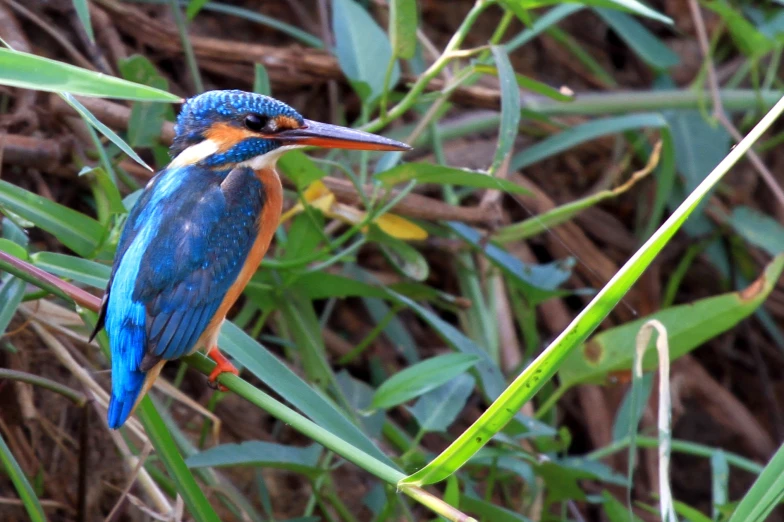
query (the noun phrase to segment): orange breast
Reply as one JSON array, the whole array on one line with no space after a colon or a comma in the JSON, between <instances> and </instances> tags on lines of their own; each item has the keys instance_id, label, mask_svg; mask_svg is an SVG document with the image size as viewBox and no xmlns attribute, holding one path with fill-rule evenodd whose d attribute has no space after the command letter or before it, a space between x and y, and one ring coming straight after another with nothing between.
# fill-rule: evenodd
<instances>
[{"instance_id":1,"label":"orange breast","mask_svg":"<svg viewBox=\"0 0 784 522\"><path fill-rule=\"evenodd\" d=\"M278 225L282 209L283 194L280 179L273 167L256 171L256 176L262 183L265 189L266 200L263 206L255 241L239 275L228 291L220 306L197 343L194 349L203 348L208 350L216 345L217 337L221 325L230 309L234 304L257 269L267 250Z\"/></svg>"}]
</instances>

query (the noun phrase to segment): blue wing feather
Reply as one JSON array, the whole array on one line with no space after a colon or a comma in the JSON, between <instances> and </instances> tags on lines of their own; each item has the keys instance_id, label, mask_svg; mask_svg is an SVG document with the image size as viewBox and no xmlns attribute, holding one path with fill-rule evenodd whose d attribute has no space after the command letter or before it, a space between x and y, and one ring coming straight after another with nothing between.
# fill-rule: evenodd
<instances>
[{"instance_id":1,"label":"blue wing feather","mask_svg":"<svg viewBox=\"0 0 784 522\"><path fill-rule=\"evenodd\" d=\"M204 168L190 166L161 172L150 185L130 214L120 241L106 301L105 323L112 350L112 405L108 419L111 427L120 426L130 413L141 389L145 372L160 359L176 359L190 352L218 309L225 295L241 270L257 234L258 221L264 201L263 187L249 168L238 168L223 174Z\"/></svg>"}]
</instances>

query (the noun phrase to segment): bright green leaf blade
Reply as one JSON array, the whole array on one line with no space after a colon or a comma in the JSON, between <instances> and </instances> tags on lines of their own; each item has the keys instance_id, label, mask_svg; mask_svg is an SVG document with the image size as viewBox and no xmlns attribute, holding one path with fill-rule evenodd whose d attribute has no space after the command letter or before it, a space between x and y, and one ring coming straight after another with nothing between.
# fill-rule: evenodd
<instances>
[{"instance_id":1,"label":"bright green leaf blade","mask_svg":"<svg viewBox=\"0 0 784 522\"><path fill-rule=\"evenodd\" d=\"M711 190L784 111L784 97L775 105L748 134L685 200L666 221L625 264L574 320L513 382L473 425L463 432L448 448L422 469L401 481L398 486L429 484L443 480L460 467L504 426L512 417L555 373L566 356L577 346L584 342L619 302L629 289Z\"/></svg>"},{"instance_id":2,"label":"bright green leaf blade","mask_svg":"<svg viewBox=\"0 0 784 522\"><path fill-rule=\"evenodd\" d=\"M74 9L87 34L90 41L94 43L95 39L88 4L88 0L73 0Z\"/></svg>"},{"instance_id":3,"label":"bright green leaf blade","mask_svg":"<svg viewBox=\"0 0 784 522\"><path fill-rule=\"evenodd\" d=\"M254 77L253 92L265 95L270 96L272 91L268 72L262 63L254 63Z\"/></svg>"},{"instance_id":4,"label":"bright green leaf blade","mask_svg":"<svg viewBox=\"0 0 784 522\"><path fill-rule=\"evenodd\" d=\"M704 6L719 14L726 24L733 39L740 50L745 55L751 57L758 57L769 52L773 47L775 42L767 37L762 33L748 20L744 16L741 10L731 5L716 1L704 2Z\"/></svg>"},{"instance_id":5,"label":"bright green leaf blade","mask_svg":"<svg viewBox=\"0 0 784 522\"><path fill-rule=\"evenodd\" d=\"M769 264L760 278L743 291L730 293L699 300L689 304L672 307L597 334L590 341L571 353L563 362L559 370L561 385L566 386L587 382L598 383L605 382L611 372L631 369L636 335L643 324L652 319L660 321L667 329L671 360L675 360L712 338L729 329L754 312L765 300L777 282L784 268L784 254ZM642 364L646 370L657 366L657 356L654 350L648 350Z\"/></svg>"},{"instance_id":6,"label":"bright green leaf blade","mask_svg":"<svg viewBox=\"0 0 784 522\"><path fill-rule=\"evenodd\" d=\"M186 12L186 16L188 21L192 21L198 14L202 9L208 2L210 0L190 0L187 5Z\"/></svg>"},{"instance_id":7,"label":"bright green leaf blade","mask_svg":"<svg viewBox=\"0 0 784 522\"><path fill-rule=\"evenodd\" d=\"M728 222L735 230L741 236L750 243L764 250L772 255L777 255L784 252L784 228L779 222L755 209L743 206L734 208Z\"/></svg>"},{"instance_id":8,"label":"bright green leaf blade","mask_svg":"<svg viewBox=\"0 0 784 522\"><path fill-rule=\"evenodd\" d=\"M24 296L26 285L25 281L9 275L4 278L0 281L0 337L4 334Z\"/></svg>"},{"instance_id":9,"label":"bright green leaf blade","mask_svg":"<svg viewBox=\"0 0 784 522\"><path fill-rule=\"evenodd\" d=\"M219 518L213 509L193 475L186 465L175 442L162 419L156 410L150 398L146 395L139 404L138 416L143 425L157 456L161 460L169 475L176 485L177 491L182 498L191 515L199 522L220 522Z\"/></svg>"},{"instance_id":10,"label":"bright green leaf blade","mask_svg":"<svg viewBox=\"0 0 784 522\"><path fill-rule=\"evenodd\" d=\"M491 502L485 501L475 496L463 495L460 498L460 509L472 514L474 513L480 515L482 520L486 520L496 522L529 522L531 520L511 510L499 506Z\"/></svg>"},{"instance_id":11,"label":"bright green leaf blade","mask_svg":"<svg viewBox=\"0 0 784 522\"><path fill-rule=\"evenodd\" d=\"M445 432L463 410L467 400L475 387L475 379L469 374L461 374L455 378L422 395L413 406L408 408L409 412L415 417L421 430L428 432Z\"/></svg>"},{"instance_id":12,"label":"bright green leaf blade","mask_svg":"<svg viewBox=\"0 0 784 522\"><path fill-rule=\"evenodd\" d=\"M298 190L304 190L309 184L326 176L326 172L321 169L305 154L301 151L294 150L286 153L278 160L278 166L279 170L296 184Z\"/></svg>"},{"instance_id":13,"label":"bright green leaf blade","mask_svg":"<svg viewBox=\"0 0 784 522\"><path fill-rule=\"evenodd\" d=\"M464 373L479 362L479 357L470 354L452 353L430 358L407 368L395 374L379 386L375 393L371 402L371 409L384 409L393 407L430 391Z\"/></svg>"},{"instance_id":14,"label":"bright green leaf blade","mask_svg":"<svg viewBox=\"0 0 784 522\"><path fill-rule=\"evenodd\" d=\"M121 138L108 127L98 120L88 109L69 93L60 93L61 97L88 122L92 126L116 145L131 158L138 163L152 172L154 170L144 162L138 154Z\"/></svg>"},{"instance_id":15,"label":"bright green leaf blade","mask_svg":"<svg viewBox=\"0 0 784 522\"><path fill-rule=\"evenodd\" d=\"M105 289L109 277L111 273L111 267L85 259L64 254L49 252L37 252L31 256L31 261L35 266L55 275L100 289Z\"/></svg>"},{"instance_id":16,"label":"bright green leaf blade","mask_svg":"<svg viewBox=\"0 0 784 522\"><path fill-rule=\"evenodd\" d=\"M367 11L353 0L332 0L332 24L335 37L335 51L342 70L365 103L370 103L379 98L383 92L386 69L393 55L391 46L386 34ZM397 85L400 75L399 65L395 63L390 77L389 86Z\"/></svg>"},{"instance_id":17,"label":"bright green leaf blade","mask_svg":"<svg viewBox=\"0 0 784 522\"><path fill-rule=\"evenodd\" d=\"M8 239L0 238L0 251L3 251L20 259L27 260L29 257L27 250L23 247L17 243Z\"/></svg>"},{"instance_id":18,"label":"bright green leaf blade","mask_svg":"<svg viewBox=\"0 0 784 522\"><path fill-rule=\"evenodd\" d=\"M534 22L534 24L520 33L504 45L505 49L510 53L520 47L532 40L551 27L555 25L568 16L584 9L583 5L563 3L549 10L542 16ZM517 2L521 0L506 0L506 4Z\"/></svg>"},{"instance_id":19,"label":"bright green leaf blade","mask_svg":"<svg viewBox=\"0 0 784 522\"><path fill-rule=\"evenodd\" d=\"M45 522L47 519L38 498L24 473L20 467L0 433L0 462L4 471L9 477L14 485L25 508L32 522Z\"/></svg>"},{"instance_id":20,"label":"bright green leaf blade","mask_svg":"<svg viewBox=\"0 0 784 522\"><path fill-rule=\"evenodd\" d=\"M454 168L438 165L422 163L406 163L376 175L376 179L388 186L413 180L423 183L434 183L445 185L463 186L467 187L499 190L514 194L529 194L528 190L512 182L505 179L496 178L480 172Z\"/></svg>"},{"instance_id":21,"label":"bright green leaf blade","mask_svg":"<svg viewBox=\"0 0 784 522\"><path fill-rule=\"evenodd\" d=\"M517 134L521 116L520 112L521 108L520 95L514 71L507 55L503 48L498 46L492 46L491 51L496 64L501 92L501 121L499 131L498 143L489 172L494 175L511 151Z\"/></svg>"},{"instance_id":22,"label":"bright green leaf blade","mask_svg":"<svg viewBox=\"0 0 784 522\"><path fill-rule=\"evenodd\" d=\"M528 9L552 5L568 3L574 3L594 7L602 7L625 11L637 15L653 19L672 25L673 21L668 17L654 10L637 0L516 0Z\"/></svg>"},{"instance_id":23,"label":"bright green leaf blade","mask_svg":"<svg viewBox=\"0 0 784 522\"><path fill-rule=\"evenodd\" d=\"M6 209L33 223L38 227L52 234L64 245L83 257L89 257L95 250L100 243L105 233L104 228L96 221L83 214L4 181L0 179L0 210Z\"/></svg>"},{"instance_id":24,"label":"bright green leaf blade","mask_svg":"<svg viewBox=\"0 0 784 522\"><path fill-rule=\"evenodd\" d=\"M159 144L162 127L167 118L172 119L174 115L171 106L159 103L138 101L133 104L130 120L128 124L128 144L133 147L152 147ZM149 59L140 55L133 55L118 62L119 73L127 80L146 85L163 90L168 90L168 80L161 75L157 69Z\"/></svg>"},{"instance_id":25,"label":"bright green leaf blade","mask_svg":"<svg viewBox=\"0 0 784 522\"><path fill-rule=\"evenodd\" d=\"M743 497L728 522L764 521L770 513L784 498L784 445L782 445L770 460L749 490Z\"/></svg>"},{"instance_id":26,"label":"bright green leaf blade","mask_svg":"<svg viewBox=\"0 0 784 522\"><path fill-rule=\"evenodd\" d=\"M404 59L410 59L415 55L417 40L416 34L418 21L416 0L391 0L389 4L390 13L389 16L389 31L391 46L396 57Z\"/></svg>"},{"instance_id":27,"label":"bright green leaf blade","mask_svg":"<svg viewBox=\"0 0 784 522\"><path fill-rule=\"evenodd\" d=\"M595 10L599 15L618 35L621 39L627 43L642 60L655 69L667 69L678 64L680 60L677 54L655 36L644 26L627 14L612 9L600 8Z\"/></svg>"},{"instance_id":28,"label":"bright green leaf blade","mask_svg":"<svg viewBox=\"0 0 784 522\"><path fill-rule=\"evenodd\" d=\"M357 426L351 422L335 407L261 345L232 323L226 321L222 328L218 345L282 397L324 428L369 455L390 466L394 466L389 458L374 445Z\"/></svg>"},{"instance_id":29,"label":"bright green leaf blade","mask_svg":"<svg viewBox=\"0 0 784 522\"><path fill-rule=\"evenodd\" d=\"M170 93L103 74L94 72L64 63L34 55L0 48L0 84L28 89L60 93L65 92L78 95L135 100L167 102L181 102L180 98Z\"/></svg>"},{"instance_id":30,"label":"bright green leaf blade","mask_svg":"<svg viewBox=\"0 0 784 522\"><path fill-rule=\"evenodd\" d=\"M287 470L314 478L325 471L319 467L319 459L323 450L317 443L306 447L296 447L261 441L247 441L240 444L222 444L193 455L186 460L186 464L191 468L208 467L220 467L240 465Z\"/></svg>"},{"instance_id":31,"label":"bright green leaf blade","mask_svg":"<svg viewBox=\"0 0 784 522\"><path fill-rule=\"evenodd\" d=\"M510 170L519 170L537 162L562 152L580 144L603 136L617 134L625 131L643 128L664 128L668 126L667 121L659 113L642 113L594 120L568 129L541 142L515 155L511 161Z\"/></svg>"}]
</instances>

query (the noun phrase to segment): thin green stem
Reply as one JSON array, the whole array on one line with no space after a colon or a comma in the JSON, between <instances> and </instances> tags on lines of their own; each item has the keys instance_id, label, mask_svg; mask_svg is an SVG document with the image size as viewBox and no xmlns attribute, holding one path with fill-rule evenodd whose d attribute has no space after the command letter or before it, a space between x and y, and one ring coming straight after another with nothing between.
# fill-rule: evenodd
<instances>
[{"instance_id":1,"label":"thin green stem","mask_svg":"<svg viewBox=\"0 0 784 522\"><path fill-rule=\"evenodd\" d=\"M377 131L390 121L398 118L411 108L419 99L420 94L424 91L431 80L435 78L454 57L451 53L458 50L479 16L486 8L494 2L490 0L478 0L474 5L450 40L443 52L419 78L402 100L391 109L384 118L377 118L362 126L361 129L370 132Z\"/></svg>"},{"instance_id":2,"label":"thin green stem","mask_svg":"<svg viewBox=\"0 0 784 522\"><path fill-rule=\"evenodd\" d=\"M55 381L42 377L28 373L9 369L4 369L0 368L0 380L5 379L23 382L55 392L67 398L77 406L82 407L87 403L87 399L85 395L78 391L63 385Z\"/></svg>"},{"instance_id":3,"label":"thin green stem","mask_svg":"<svg viewBox=\"0 0 784 522\"><path fill-rule=\"evenodd\" d=\"M721 450L705 445L681 440L671 439L671 451L709 458L715 453ZM629 447L631 440L628 436L611 443L584 456L590 460L598 460L618 452L625 450ZM736 454L725 451L727 462L738 468L751 473L758 474L762 472L763 466ZM637 446L645 448L655 448L659 446L659 441L657 437L637 435L635 441Z\"/></svg>"},{"instance_id":4,"label":"thin green stem","mask_svg":"<svg viewBox=\"0 0 784 522\"><path fill-rule=\"evenodd\" d=\"M349 364L366 349L387 326L400 310L400 306L393 306L387 313L378 323L365 338L350 351L341 357L337 362L341 365Z\"/></svg>"},{"instance_id":5,"label":"thin green stem","mask_svg":"<svg viewBox=\"0 0 784 522\"><path fill-rule=\"evenodd\" d=\"M179 33L188 66L196 93L200 93L204 92L204 87L194 51L187 33L187 25L180 6L178 0L169 0L174 19Z\"/></svg>"}]
</instances>

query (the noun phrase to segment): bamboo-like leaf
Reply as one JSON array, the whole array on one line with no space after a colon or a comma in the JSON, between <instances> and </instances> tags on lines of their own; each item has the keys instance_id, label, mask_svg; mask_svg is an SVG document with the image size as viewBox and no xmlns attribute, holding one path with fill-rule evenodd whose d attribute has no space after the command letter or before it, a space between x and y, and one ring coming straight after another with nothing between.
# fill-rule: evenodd
<instances>
[{"instance_id":1,"label":"bamboo-like leaf","mask_svg":"<svg viewBox=\"0 0 784 522\"><path fill-rule=\"evenodd\" d=\"M18 494L32 522L44 522L47 520L40 502L28 480L24 473L20 467L0 433L0 463L16 488Z\"/></svg>"},{"instance_id":2,"label":"bamboo-like leaf","mask_svg":"<svg viewBox=\"0 0 784 522\"><path fill-rule=\"evenodd\" d=\"M599 8L595 10L598 14L618 35L624 41L630 46L641 59L651 66L657 69L666 69L677 65L680 61L679 56L655 36L644 26L628 14L615 10L603 8Z\"/></svg>"},{"instance_id":3,"label":"bamboo-like leaf","mask_svg":"<svg viewBox=\"0 0 784 522\"><path fill-rule=\"evenodd\" d=\"M73 0L74 9L88 36L91 42L95 41L88 4L88 0Z\"/></svg>"},{"instance_id":4,"label":"bamboo-like leaf","mask_svg":"<svg viewBox=\"0 0 784 522\"><path fill-rule=\"evenodd\" d=\"M672 25L673 23L672 19L648 7L638 0L566 0L566 2L580 4L586 6L610 8L625 11L637 15L657 20L667 24ZM518 2L528 9L566 3L563 0L509 0Z\"/></svg>"},{"instance_id":5,"label":"bamboo-like leaf","mask_svg":"<svg viewBox=\"0 0 784 522\"><path fill-rule=\"evenodd\" d=\"M149 396L145 396L140 403L138 411L138 416L150 441L176 487L191 515L199 522L220 522L219 518L213 509L193 475L186 465L175 442L155 408Z\"/></svg>"},{"instance_id":6,"label":"bamboo-like leaf","mask_svg":"<svg viewBox=\"0 0 784 522\"><path fill-rule=\"evenodd\" d=\"M167 102L181 102L179 97L164 91L124 80L57 61L26 53L0 48L0 84L21 88L60 93L65 92L78 95L122 99Z\"/></svg>"},{"instance_id":7,"label":"bamboo-like leaf","mask_svg":"<svg viewBox=\"0 0 784 522\"><path fill-rule=\"evenodd\" d=\"M557 101L566 102L570 102L574 100L573 95L566 94L544 83L521 74L514 74L517 85L521 88L531 92L537 93ZM479 64L474 66L474 70L479 73L488 74L498 76L498 68L488 65Z\"/></svg>"},{"instance_id":8,"label":"bamboo-like leaf","mask_svg":"<svg viewBox=\"0 0 784 522\"><path fill-rule=\"evenodd\" d=\"M730 518L728 522L764 521L773 510L784 498L784 445L781 445L752 486L743 497Z\"/></svg>"},{"instance_id":9,"label":"bamboo-like leaf","mask_svg":"<svg viewBox=\"0 0 784 522\"><path fill-rule=\"evenodd\" d=\"M689 304L668 308L645 317L602 332L570 354L563 362L559 370L561 386L572 386L579 383L604 383L612 372L632 369L634 340L640 327L653 318L664 325L668 332L671 359L675 360L712 338L729 329L754 312L765 300L775 285L784 269L784 255L780 255L771 262L760 277L746 289L699 300ZM657 365L655 353L649 351L644 360L644 367L649 370Z\"/></svg>"},{"instance_id":10,"label":"bamboo-like leaf","mask_svg":"<svg viewBox=\"0 0 784 522\"><path fill-rule=\"evenodd\" d=\"M131 158L138 163L149 170L153 171L129 145L112 130L97 119L85 106L69 93L60 93L61 97L75 110L92 126L116 145Z\"/></svg>"},{"instance_id":11,"label":"bamboo-like leaf","mask_svg":"<svg viewBox=\"0 0 784 522\"><path fill-rule=\"evenodd\" d=\"M398 405L430 391L464 373L479 361L479 357L468 354L453 353L433 357L397 372L383 383L376 391L371 402L371 408L375 409L388 408Z\"/></svg>"},{"instance_id":12,"label":"bamboo-like leaf","mask_svg":"<svg viewBox=\"0 0 784 522\"><path fill-rule=\"evenodd\" d=\"M686 199L667 220L619 270L615 275L563 332L527 367L473 425L463 432L448 448L422 469L399 482L400 488L441 481L458 469L499 431L512 417L555 373L564 359L594 331L639 277L711 190L784 111L784 98L782 98ZM781 485L779 492L784 490L784 474L777 470ZM780 460L784 463L784 451Z\"/></svg>"},{"instance_id":13,"label":"bamboo-like leaf","mask_svg":"<svg viewBox=\"0 0 784 522\"><path fill-rule=\"evenodd\" d=\"M376 179L388 186L413 180L423 183L435 183L439 184L499 190L514 194L529 194L528 190L508 180L493 177L481 172L460 169L437 165L422 163L406 163L376 175Z\"/></svg>"},{"instance_id":14,"label":"bamboo-like leaf","mask_svg":"<svg viewBox=\"0 0 784 522\"><path fill-rule=\"evenodd\" d=\"M104 228L95 220L83 214L30 192L0 179L0 211L6 209L33 223L38 227L52 234L64 245L83 257L87 257L92 254L100 243L105 233Z\"/></svg>"},{"instance_id":15,"label":"bamboo-like leaf","mask_svg":"<svg viewBox=\"0 0 784 522\"><path fill-rule=\"evenodd\" d=\"M258 466L266 468L281 469L303 474L309 477L314 478L325 471L319 467L319 460L324 448L316 444L305 447L296 447L262 441L247 441L240 444L222 444L193 455L186 460L186 464L191 468L208 467L220 467L240 465L251 466Z\"/></svg>"},{"instance_id":16,"label":"bamboo-like leaf","mask_svg":"<svg viewBox=\"0 0 784 522\"><path fill-rule=\"evenodd\" d=\"M501 92L501 120L497 147L489 171L491 175L495 174L512 149L517 135L521 115L520 111L521 107L520 94L514 71L505 50L498 46L492 46L491 51L496 64Z\"/></svg>"}]
</instances>

